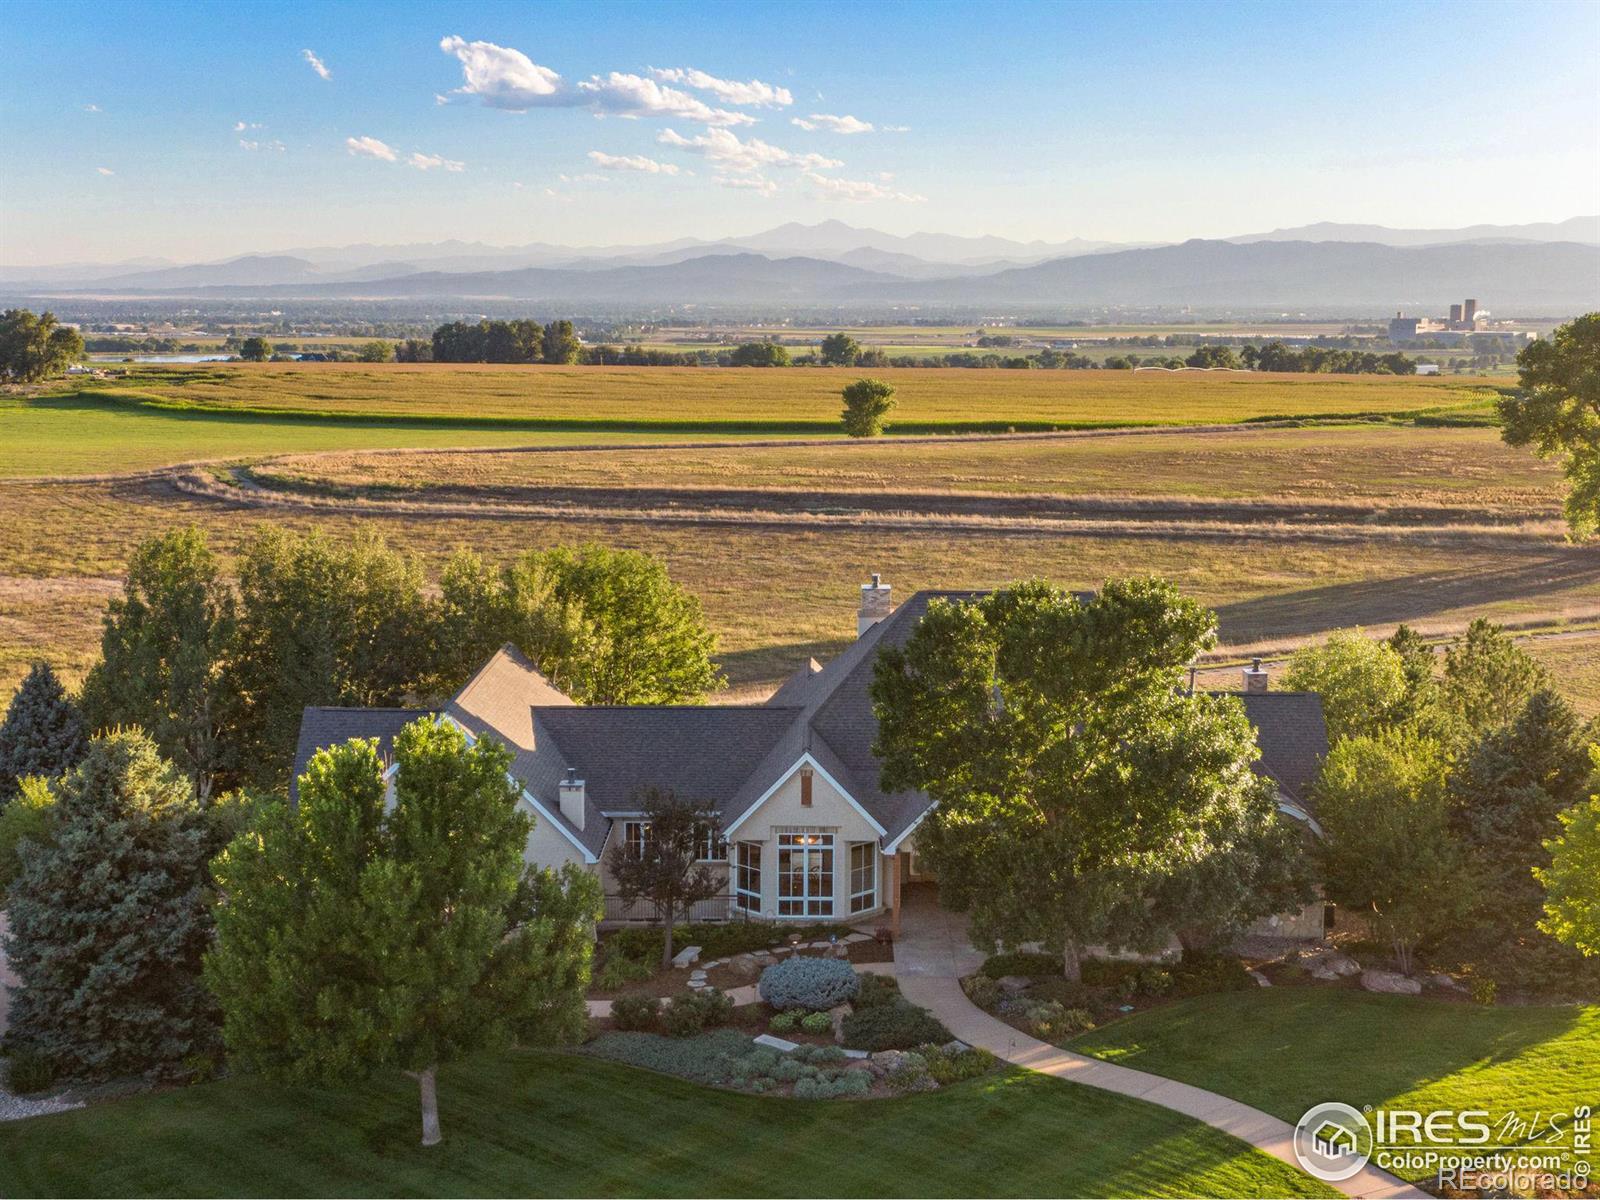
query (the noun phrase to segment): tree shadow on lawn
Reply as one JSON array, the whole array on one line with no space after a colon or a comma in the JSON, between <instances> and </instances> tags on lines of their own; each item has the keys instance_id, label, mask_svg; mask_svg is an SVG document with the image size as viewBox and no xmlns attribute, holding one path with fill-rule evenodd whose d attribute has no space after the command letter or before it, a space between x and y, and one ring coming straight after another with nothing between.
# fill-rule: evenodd
<instances>
[{"instance_id":1,"label":"tree shadow on lawn","mask_svg":"<svg viewBox=\"0 0 1600 1200\"><path fill-rule=\"evenodd\" d=\"M1562 606L1557 593L1600 584L1600 555L1591 549L1539 547L1518 555L1520 561L1490 570L1430 571L1389 578L1355 581L1264 596L1217 606L1223 640L1238 643L1274 637L1299 637L1359 624L1378 626L1425 619L1454 609L1539 597L1547 598L1552 609Z\"/></svg>"},{"instance_id":2,"label":"tree shadow on lawn","mask_svg":"<svg viewBox=\"0 0 1600 1200\"><path fill-rule=\"evenodd\" d=\"M1334 1100L1354 1105L1386 1105L1405 1097L1408 1107L1483 1108L1495 1115L1514 1109L1525 1115L1600 1100L1600 1006L1486 1007L1407 997L1377 996L1354 990L1306 986L1204 996L1126 1018L1076 1038L1070 1048L1127 1066L1187 1082L1251 1104L1293 1123L1313 1104Z\"/></svg>"}]
</instances>

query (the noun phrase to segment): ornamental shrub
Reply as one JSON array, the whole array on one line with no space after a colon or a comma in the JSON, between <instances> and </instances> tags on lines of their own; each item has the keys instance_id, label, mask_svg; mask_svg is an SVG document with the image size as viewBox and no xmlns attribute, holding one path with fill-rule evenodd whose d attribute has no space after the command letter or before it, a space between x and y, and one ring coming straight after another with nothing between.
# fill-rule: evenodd
<instances>
[{"instance_id":1,"label":"ornamental shrub","mask_svg":"<svg viewBox=\"0 0 1600 1200\"><path fill-rule=\"evenodd\" d=\"M1001 989L995 977L980 972L962 980L962 988L971 1002L980 1008L987 1010L993 1009L1001 999Z\"/></svg>"},{"instance_id":2,"label":"ornamental shrub","mask_svg":"<svg viewBox=\"0 0 1600 1200\"><path fill-rule=\"evenodd\" d=\"M608 956L596 975L595 982L598 989L610 991L619 990L628 984L650 978L653 972L645 963L623 954L613 953Z\"/></svg>"},{"instance_id":3,"label":"ornamental shrub","mask_svg":"<svg viewBox=\"0 0 1600 1200\"><path fill-rule=\"evenodd\" d=\"M43 1092L55 1082L55 1069L47 1057L31 1048L22 1048L13 1052L9 1058L6 1082L9 1090L18 1095L27 1095Z\"/></svg>"},{"instance_id":4,"label":"ornamental shrub","mask_svg":"<svg viewBox=\"0 0 1600 1200\"><path fill-rule=\"evenodd\" d=\"M860 977L860 987L853 1003L857 1009L876 1007L880 1005L898 1002L901 998L899 986L896 980L891 976L874 973L863 973Z\"/></svg>"},{"instance_id":5,"label":"ornamental shrub","mask_svg":"<svg viewBox=\"0 0 1600 1200\"><path fill-rule=\"evenodd\" d=\"M832 1019L827 1012L812 1012L807 1014L800 1020L800 1026L805 1032L813 1034L820 1034L828 1032L832 1027Z\"/></svg>"},{"instance_id":6,"label":"ornamental shrub","mask_svg":"<svg viewBox=\"0 0 1600 1200\"><path fill-rule=\"evenodd\" d=\"M751 1046L748 1037L734 1030L716 1030L689 1038L669 1038L642 1032L623 1032L603 1034L585 1046L582 1052L601 1058L661 1072L703 1084L723 1083L729 1080L735 1062L749 1053Z\"/></svg>"},{"instance_id":7,"label":"ornamental shrub","mask_svg":"<svg viewBox=\"0 0 1600 1200\"><path fill-rule=\"evenodd\" d=\"M861 1070L846 1070L829 1077L803 1078L794 1083L793 1096L797 1099L823 1100L866 1095L870 1087L869 1073Z\"/></svg>"},{"instance_id":8,"label":"ornamental shrub","mask_svg":"<svg viewBox=\"0 0 1600 1200\"><path fill-rule=\"evenodd\" d=\"M798 1024L801 1016L799 1010L785 1011L774 1014L768 1025L769 1031L775 1033L783 1033L792 1032Z\"/></svg>"},{"instance_id":9,"label":"ornamental shrub","mask_svg":"<svg viewBox=\"0 0 1600 1200\"><path fill-rule=\"evenodd\" d=\"M765 969L760 977L759 992L762 999L773 1007L781 1010L796 1009L823 1011L852 1000L860 989L860 979L847 961L826 958L792 957Z\"/></svg>"},{"instance_id":10,"label":"ornamental shrub","mask_svg":"<svg viewBox=\"0 0 1600 1200\"><path fill-rule=\"evenodd\" d=\"M708 1028L726 1024L732 1013L733 1005L731 998L715 988L678 996L669 1001L661 1017L661 1022L665 1032L672 1037L685 1037L697 1034Z\"/></svg>"},{"instance_id":11,"label":"ornamental shrub","mask_svg":"<svg viewBox=\"0 0 1600 1200\"><path fill-rule=\"evenodd\" d=\"M1069 1038L1095 1027L1091 1013L1081 1008L1068 1008L1059 1001L1047 1001L1030 1006L1027 1012L1026 1020L1034 1035L1048 1041Z\"/></svg>"},{"instance_id":12,"label":"ornamental shrub","mask_svg":"<svg viewBox=\"0 0 1600 1200\"><path fill-rule=\"evenodd\" d=\"M1046 954L1023 952L997 954L987 959L981 969L983 974L995 979L1011 975L1025 976L1034 978L1059 976L1063 968L1060 957ZM1086 977L1089 970L1087 962L1084 967Z\"/></svg>"},{"instance_id":13,"label":"ornamental shrub","mask_svg":"<svg viewBox=\"0 0 1600 1200\"><path fill-rule=\"evenodd\" d=\"M938 1086L929 1073L927 1060L921 1053L907 1052L886 1077L886 1082L896 1091L908 1092L933 1090Z\"/></svg>"},{"instance_id":14,"label":"ornamental shrub","mask_svg":"<svg viewBox=\"0 0 1600 1200\"><path fill-rule=\"evenodd\" d=\"M925 1060L929 1077L942 1086L981 1076L992 1070L996 1062L995 1056L987 1050L972 1048L956 1051L950 1051L936 1046L925 1046L918 1053Z\"/></svg>"},{"instance_id":15,"label":"ornamental shrub","mask_svg":"<svg viewBox=\"0 0 1600 1200\"><path fill-rule=\"evenodd\" d=\"M908 1049L925 1044L941 1044L952 1039L950 1032L927 1010L903 1000L899 1003L854 1011L843 1022L844 1045L850 1048L875 1052L894 1049Z\"/></svg>"},{"instance_id":16,"label":"ornamental shrub","mask_svg":"<svg viewBox=\"0 0 1600 1200\"><path fill-rule=\"evenodd\" d=\"M65 692L49 664L36 661L15 694L0 724L0 807L17 795L22 779L32 776L55 778L79 763L88 748L81 714Z\"/></svg>"},{"instance_id":17,"label":"ornamental shrub","mask_svg":"<svg viewBox=\"0 0 1600 1200\"><path fill-rule=\"evenodd\" d=\"M624 1031L650 1031L657 1027L660 1016L660 1002L656 997L634 995L619 997L612 1002L612 1020L617 1030Z\"/></svg>"}]
</instances>

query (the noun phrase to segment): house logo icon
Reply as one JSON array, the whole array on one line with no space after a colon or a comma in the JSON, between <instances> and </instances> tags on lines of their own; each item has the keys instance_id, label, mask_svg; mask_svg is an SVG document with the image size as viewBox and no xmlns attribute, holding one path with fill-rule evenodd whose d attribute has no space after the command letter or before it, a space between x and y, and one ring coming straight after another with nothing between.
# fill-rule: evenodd
<instances>
[{"instance_id":1,"label":"house logo icon","mask_svg":"<svg viewBox=\"0 0 1600 1200\"><path fill-rule=\"evenodd\" d=\"M1293 1146L1297 1160L1308 1173L1326 1182L1338 1182L1351 1178L1365 1167L1371 1156L1373 1144L1372 1130L1365 1115L1351 1106L1337 1102L1327 1102L1313 1107L1304 1114L1294 1129Z\"/></svg>"}]
</instances>

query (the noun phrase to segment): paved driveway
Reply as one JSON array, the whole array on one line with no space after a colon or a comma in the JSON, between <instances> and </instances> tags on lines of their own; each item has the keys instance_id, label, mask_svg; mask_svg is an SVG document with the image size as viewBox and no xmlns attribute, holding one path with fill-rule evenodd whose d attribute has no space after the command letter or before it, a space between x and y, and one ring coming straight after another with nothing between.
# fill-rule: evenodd
<instances>
[{"instance_id":1,"label":"paved driveway","mask_svg":"<svg viewBox=\"0 0 1600 1200\"><path fill-rule=\"evenodd\" d=\"M1152 1103L1181 1113L1234 1136L1299 1169L1292 1145L1293 1127L1279 1119L1234 1100L1159 1076L1107 1063L1042 1042L1002 1022L972 1004L960 988L959 978L976 970L985 956L971 947L964 917L940 910L931 889L909 889L895 950L896 972L904 996L934 1013L958 1039L985 1049L1018 1066ZM1352 1197L1400 1197L1427 1200L1426 1194L1390 1174L1369 1166L1351 1179L1329 1185Z\"/></svg>"}]
</instances>

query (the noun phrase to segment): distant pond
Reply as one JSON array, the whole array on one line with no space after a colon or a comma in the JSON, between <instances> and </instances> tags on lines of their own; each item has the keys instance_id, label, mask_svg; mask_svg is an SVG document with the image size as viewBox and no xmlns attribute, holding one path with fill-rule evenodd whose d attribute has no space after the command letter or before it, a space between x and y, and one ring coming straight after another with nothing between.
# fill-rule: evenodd
<instances>
[{"instance_id":1,"label":"distant pond","mask_svg":"<svg viewBox=\"0 0 1600 1200\"><path fill-rule=\"evenodd\" d=\"M194 363L231 361L235 356L228 354L137 354L95 353L88 356L91 362L111 363L132 361L138 363Z\"/></svg>"}]
</instances>

